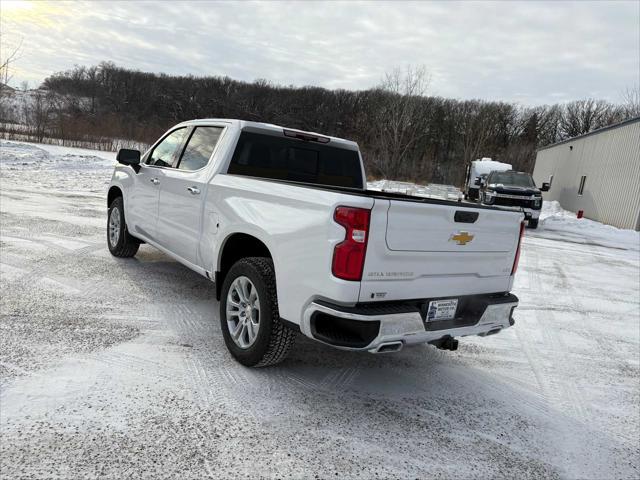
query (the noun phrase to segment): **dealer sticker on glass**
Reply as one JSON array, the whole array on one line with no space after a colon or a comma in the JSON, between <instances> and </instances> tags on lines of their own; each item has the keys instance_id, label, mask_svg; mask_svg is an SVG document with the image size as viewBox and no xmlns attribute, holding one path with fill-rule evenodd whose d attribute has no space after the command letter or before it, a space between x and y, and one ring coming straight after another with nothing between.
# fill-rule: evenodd
<instances>
[{"instance_id":1,"label":"dealer sticker on glass","mask_svg":"<svg viewBox=\"0 0 640 480\"><path fill-rule=\"evenodd\" d=\"M454 319L456 312L458 303L458 299L448 299L446 300L436 300L429 302L426 320L427 322Z\"/></svg>"}]
</instances>

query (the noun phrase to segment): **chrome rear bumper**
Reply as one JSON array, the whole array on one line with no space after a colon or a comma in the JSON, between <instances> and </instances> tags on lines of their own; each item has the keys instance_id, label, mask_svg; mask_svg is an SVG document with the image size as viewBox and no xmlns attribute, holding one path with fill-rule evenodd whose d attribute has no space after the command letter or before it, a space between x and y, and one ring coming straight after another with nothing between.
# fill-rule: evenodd
<instances>
[{"instance_id":1,"label":"chrome rear bumper","mask_svg":"<svg viewBox=\"0 0 640 480\"><path fill-rule=\"evenodd\" d=\"M519 300L513 295L507 294L493 302L489 299L483 299L484 310L478 319L461 316L454 321L434 322L425 323L423 313L417 308L401 307L392 312L378 311L374 308L342 307L324 302L311 302L305 310L300 328L304 335L340 349L366 351L376 353L380 351L397 351L403 346L422 343L435 343L446 337L459 337L473 335L483 336L496 333L514 324L512 313ZM330 325L337 326L332 334Z\"/></svg>"}]
</instances>

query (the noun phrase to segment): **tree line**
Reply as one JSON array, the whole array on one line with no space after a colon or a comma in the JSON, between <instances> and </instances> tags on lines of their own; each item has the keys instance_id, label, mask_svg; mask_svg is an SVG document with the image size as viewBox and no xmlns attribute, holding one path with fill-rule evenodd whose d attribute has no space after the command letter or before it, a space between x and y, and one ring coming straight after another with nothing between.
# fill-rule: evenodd
<instances>
[{"instance_id":1,"label":"tree line","mask_svg":"<svg viewBox=\"0 0 640 480\"><path fill-rule=\"evenodd\" d=\"M461 185L467 162L484 156L513 164L517 170L532 171L537 148L605 126L640 114L637 98L630 92L629 101L618 105L603 100L587 99L564 104L523 107L513 103L477 100L458 100L429 95L427 72L420 68L409 68L388 73L377 88L357 91L275 85L261 79L246 83L226 77L177 76L142 72L118 67L110 62L91 67L79 66L47 77L31 102L25 102L22 118L30 132L37 132L37 136L71 140L122 139L143 144L151 144L171 125L187 119L212 117L241 119L265 122L347 138L358 142L370 177ZM0 121L8 122L5 109L0 109Z\"/></svg>"}]
</instances>

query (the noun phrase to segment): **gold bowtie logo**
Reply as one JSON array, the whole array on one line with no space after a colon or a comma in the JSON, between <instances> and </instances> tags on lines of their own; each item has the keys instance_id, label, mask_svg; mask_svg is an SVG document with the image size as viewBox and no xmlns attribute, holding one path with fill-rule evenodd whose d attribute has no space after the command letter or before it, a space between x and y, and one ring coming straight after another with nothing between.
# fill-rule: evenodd
<instances>
[{"instance_id":1,"label":"gold bowtie logo","mask_svg":"<svg viewBox=\"0 0 640 480\"><path fill-rule=\"evenodd\" d=\"M465 245L470 242L474 239L474 235L471 235L467 232L459 232L458 234L452 235L451 236L449 240L450 241L454 241L459 245Z\"/></svg>"}]
</instances>

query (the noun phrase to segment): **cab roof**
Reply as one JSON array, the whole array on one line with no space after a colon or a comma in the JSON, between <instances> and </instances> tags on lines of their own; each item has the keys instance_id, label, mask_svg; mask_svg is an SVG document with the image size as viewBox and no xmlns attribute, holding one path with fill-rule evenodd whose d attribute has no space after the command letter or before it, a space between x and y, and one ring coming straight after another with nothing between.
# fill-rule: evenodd
<instances>
[{"instance_id":1,"label":"cab roof","mask_svg":"<svg viewBox=\"0 0 640 480\"><path fill-rule=\"evenodd\" d=\"M214 118L205 118L203 119L196 119L185 121L176 126L202 125L214 122L219 123L225 123L244 131L249 131L279 136L296 136L284 132L297 133L311 137L317 137L320 139L328 139L328 142L320 142L353 150L359 150L357 142L337 137L335 137L319 133L290 128L268 123L248 121L236 119Z\"/></svg>"}]
</instances>

